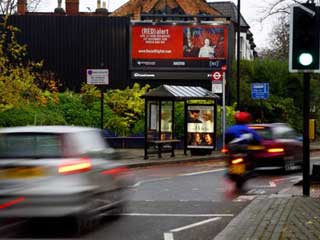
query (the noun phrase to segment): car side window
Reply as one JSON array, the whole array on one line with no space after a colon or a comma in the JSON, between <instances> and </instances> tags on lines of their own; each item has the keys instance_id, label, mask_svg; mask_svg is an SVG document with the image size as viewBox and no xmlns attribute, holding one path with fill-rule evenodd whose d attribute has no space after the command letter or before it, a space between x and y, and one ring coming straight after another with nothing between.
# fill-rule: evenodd
<instances>
[{"instance_id":1,"label":"car side window","mask_svg":"<svg viewBox=\"0 0 320 240\"><path fill-rule=\"evenodd\" d=\"M288 127L284 126L278 126L280 127L275 127L273 131L274 131L274 137L277 139L294 139L296 138L296 134L294 130Z\"/></svg>"}]
</instances>

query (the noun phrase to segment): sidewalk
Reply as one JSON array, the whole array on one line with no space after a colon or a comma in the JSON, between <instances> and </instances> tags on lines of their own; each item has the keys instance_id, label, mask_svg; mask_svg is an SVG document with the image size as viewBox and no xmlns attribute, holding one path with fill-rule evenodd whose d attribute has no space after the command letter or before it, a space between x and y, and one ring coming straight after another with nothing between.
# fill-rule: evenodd
<instances>
[{"instance_id":1,"label":"sidewalk","mask_svg":"<svg viewBox=\"0 0 320 240\"><path fill-rule=\"evenodd\" d=\"M310 191L310 197L302 197L302 186L293 186L290 188L282 190L279 194L268 195L259 196L254 200L237 216L228 224L226 228L215 237L214 240L251 240L270 239L274 240L291 239L289 240L296 239L302 240L309 239L320 239L320 185L312 185Z\"/></svg>"}]
</instances>

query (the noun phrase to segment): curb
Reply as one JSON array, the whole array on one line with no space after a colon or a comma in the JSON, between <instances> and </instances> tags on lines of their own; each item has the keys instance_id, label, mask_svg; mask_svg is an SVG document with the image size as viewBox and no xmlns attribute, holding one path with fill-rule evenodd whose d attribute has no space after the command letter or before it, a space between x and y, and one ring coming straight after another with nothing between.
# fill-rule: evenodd
<instances>
[{"instance_id":1,"label":"curb","mask_svg":"<svg viewBox=\"0 0 320 240\"><path fill-rule=\"evenodd\" d=\"M189 163L196 162L209 161L213 161L217 163L225 163L225 160L220 160L222 159L226 156L223 155L218 155L214 156L208 156L201 158L193 158L183 159L165 160L159 159L155 161L156 160L152 160L148 162L144 162L130 163L125 164L127 167L132 168L144 167L153 166L170 164Z\"/></svg>"},{"instance_id":2,"label":"curb","mask_svg":"<svg viewBox=\"0 0 320 240\"><path fill-rule=\"evenodd\" d=\"M136 168L143 167L154 166L170 164L188 163L206 161L214 161L217 163L225 163L225 155L223 154L218 154L211 156L207 156L195 158L190 157L185 159L179 159L167 160L161 159L153 160L147 161L149 160L142 160L146 162L133 162L137 160L133 160L132 159L132 163L127 163L123 164L125 165L129 168ZM320 152L320 148L318 149L310 149L310 152Z\"/></svg>"}]
</instances>

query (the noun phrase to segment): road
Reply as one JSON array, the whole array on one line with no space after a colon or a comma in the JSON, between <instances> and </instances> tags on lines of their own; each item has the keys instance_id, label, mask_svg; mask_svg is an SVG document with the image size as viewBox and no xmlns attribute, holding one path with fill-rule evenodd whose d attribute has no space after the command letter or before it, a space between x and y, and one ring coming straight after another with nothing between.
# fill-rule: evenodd
<instances>
[{"instance_id":1,"label":"road","mask_svg":"<svg viewBox=\"0 0 320 240\"><path fill-rule=\"evenodd\" d=\"M79 238L84 239L102 239L137 240L150 239L154 240L203 239L211 239L216 235L248 204L259 195L276 193L291 186L302 178L300 171L284 175L276 172L263 172L258 176L248 181L243 191L235 192L232 184L224 177L226 170L223 165L208 161L208 162L155 166L146 168L134 169L136 182L130 191L130 202L125 212L120 218L114 219L108 218L94 230ZM28 221L4 231L0 228L0 236L8 238L75 238L68 225L60 221L43 221L32 222Z\"/></svg>"}]
</instances>

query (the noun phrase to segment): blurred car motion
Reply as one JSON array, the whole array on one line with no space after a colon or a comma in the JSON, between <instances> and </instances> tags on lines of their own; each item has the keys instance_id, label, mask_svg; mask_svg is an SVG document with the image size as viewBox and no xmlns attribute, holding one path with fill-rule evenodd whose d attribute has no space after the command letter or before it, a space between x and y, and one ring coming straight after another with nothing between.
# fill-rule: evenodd
<instances>
[{"instance_id":1,"label":"blurred car motion","mask_svg":"<svg viewBox=\"0 0 320 240\"><path fill-rule=\"evenodd\" d=\"M260 149L255 149L259 151L254 151L254 162L257 169L267 167L282 168L285 172L293 170L299 168L301 168L303 160L303 149L302 142L297 139L299 139L295 131L285 123L272 123L268 124L252 124L248 126L256 131L260 134L263 139Z\"/></svg>"},{"instance_id":2,"label":"blurred car motion","mask_svg":"<svg viewBox=\"0 0 320 240\"><path fill-rule=\"evenodd\" d=\"M0 129L0 217L60 217L71 216L75 217L80 225L96 217L112 212L120 212L124 207L126 200L126 189L132 181L127 173L127 168L114 161L117 157L116 153L104 140L100 130L92 128L61 126L35 126L33 127L17 127Z\"/></svg>"}]
</instances>

